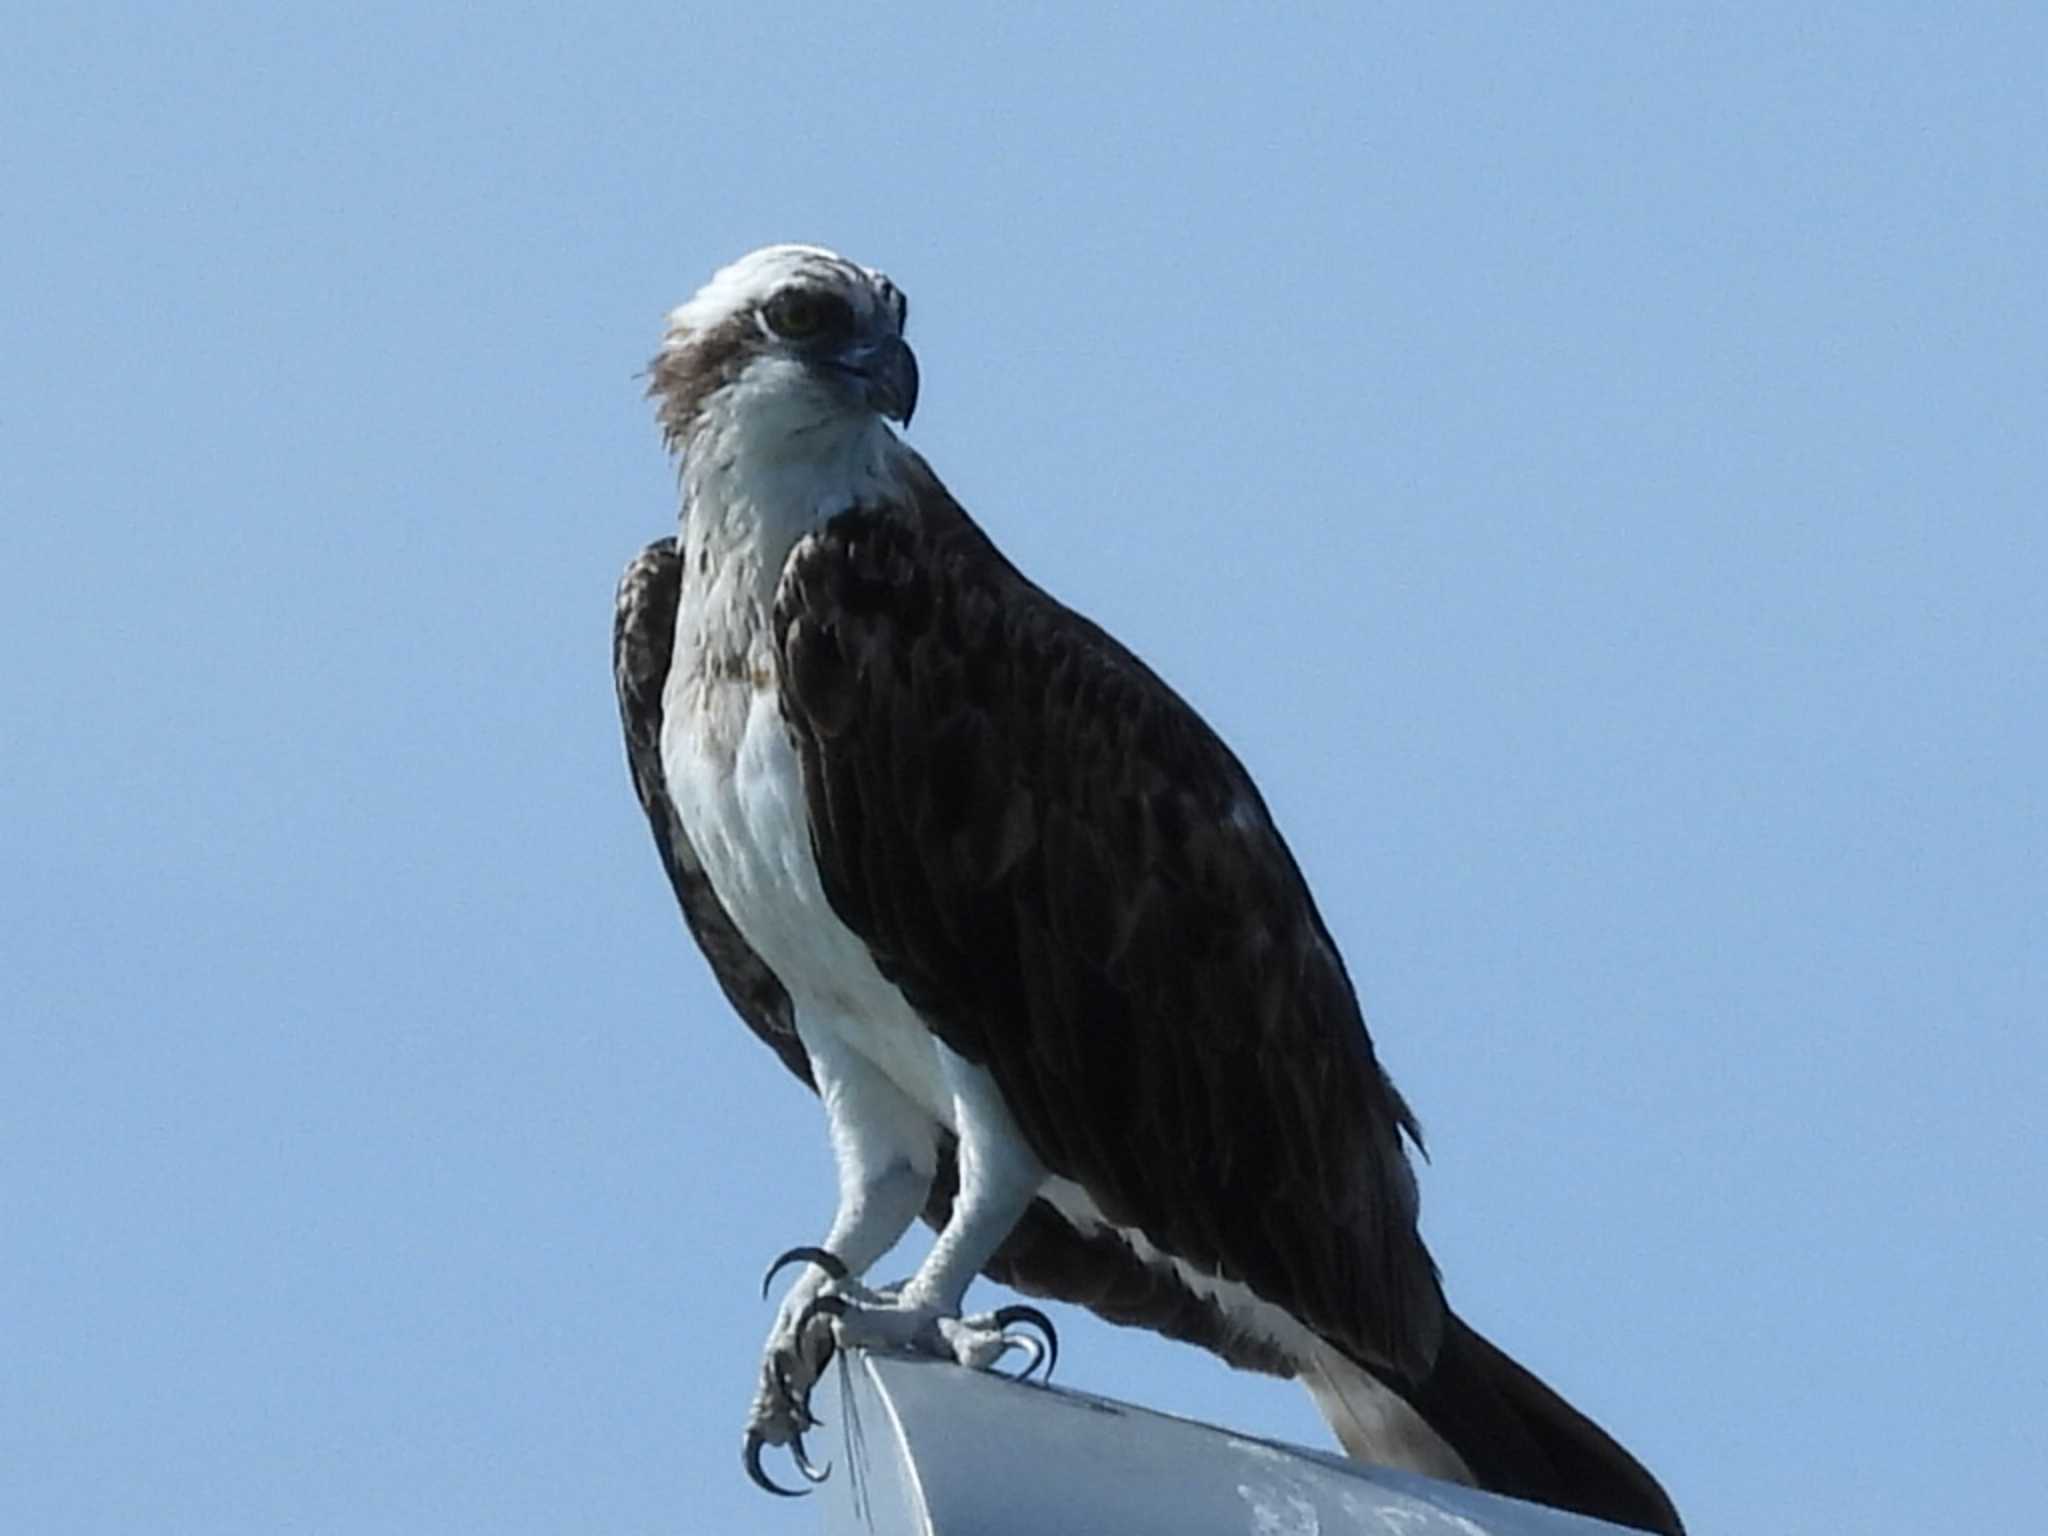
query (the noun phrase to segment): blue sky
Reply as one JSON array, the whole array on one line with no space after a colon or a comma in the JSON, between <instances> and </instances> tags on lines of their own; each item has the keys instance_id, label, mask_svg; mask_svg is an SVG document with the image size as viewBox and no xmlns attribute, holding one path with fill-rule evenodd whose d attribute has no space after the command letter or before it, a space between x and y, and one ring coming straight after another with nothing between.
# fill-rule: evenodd
<instances>
[{"instance_id":1,"label":"blue sky","mask_svg":"<svg viewBox=\"0 0 2048 1536\"><path fill-rule=\"evenodd\" d=\"M1424 1222L1460 1310L1603 1421L1659 1472L1698 1531L1963 1528L2036 1519L2047 1390L2047 740L2048 24L2035 6L1581 6L1082 9L314 6L78 4L17 19L0 62L0 292L0 722L0 1528L48 1533L809 1531L816 1512L761 1500L737 1472L738 1431L768 1313L753 1289L766 1258L823 1230L832 1184L817 1109L729 1015L681 933L623 775L606 667L611 583L628 554L672 524L674 485L636 379L668 307L754 244L816 239L890 271L910 294L925 389L912 439L1023 567L1127 639L1205 712L1257 774L1348 957L1383 1055L1431 1133ZM1326 1443L1300 1391L1062 1312L1068 1381L1257 1432Z\"/></svg>"}]
</instances>

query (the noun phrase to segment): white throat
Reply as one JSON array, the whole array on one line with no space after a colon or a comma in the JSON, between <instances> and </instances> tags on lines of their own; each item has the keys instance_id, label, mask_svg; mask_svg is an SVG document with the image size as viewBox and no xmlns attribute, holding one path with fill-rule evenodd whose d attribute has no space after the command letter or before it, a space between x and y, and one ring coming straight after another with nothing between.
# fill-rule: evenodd
<instances>
[{"instance_id":1,"label":"white throat","mask_svg":"<svg viewBox=\"0 0 2048 1536\"><path fill-rule=\"evenodd\" d=\"M898 461L907 451L880 417L824 397L792 370L758 364L711 398L683 445L681 546L684 557L684 611L714 594L760 610L758 615L726 614L727 621L763 620L783 565L796 541L828 520L856 505L894 495L901 487Z\"/></svg>"}]
</instances>

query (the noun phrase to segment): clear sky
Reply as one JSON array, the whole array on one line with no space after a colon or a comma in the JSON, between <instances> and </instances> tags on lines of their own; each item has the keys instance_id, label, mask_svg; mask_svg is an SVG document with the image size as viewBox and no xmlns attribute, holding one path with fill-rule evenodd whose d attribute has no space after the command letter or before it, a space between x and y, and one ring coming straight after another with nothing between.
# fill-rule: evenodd
<instances>
[{"instance_id":1,"label":"clear sky","mask_svg":"<svg viewBox=\"0 0 2048 1536\"><path fill-rule=\"evenodd\" d=\"M673 525L674 487L636 377L670 307L726 259L772 239L823 241L891 272L911 296L925 394L911 438L1026 571L1124 636L1205 712L1257 774L1359 982L1381 1051L1431 1134L1424 1223L1458 1307L1637 1450L1701 1532L2028 1528L2040 1521L2048 1295L2048 726L2048 14L2034 4L1015 9L670 4L637 6L39 5L10 20L0 82L0 1530L27 1533L807 1532L817 1516L755 1495L735 1458L768 1310L754 1288L770 1255L823 1232L832 1186L818 1109L732 1018L684 937L626 783L607 675L611 585L626 556ZM1325 1445L1304 1394L1062 1311L1065 1379L1157 1407Z\"/></svg>"}]
</instances>

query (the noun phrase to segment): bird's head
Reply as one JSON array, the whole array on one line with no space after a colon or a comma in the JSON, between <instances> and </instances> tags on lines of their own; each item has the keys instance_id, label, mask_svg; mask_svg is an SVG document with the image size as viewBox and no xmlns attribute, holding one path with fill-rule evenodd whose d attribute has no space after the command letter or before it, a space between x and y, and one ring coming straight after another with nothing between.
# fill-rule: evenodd
<instances>
[{"instance_id":1,"label":"bird's head","mask_svg":"<svg viewBox=\"0 0 2048 1536\"><path fill-rule=\"evenodd\" d=\"M918 372L915 356L902 337L908 301L885 275L815 246L775 245L755 251L719 271L690 300L672 312L661 349L650 366L650 388L669 447L683 449L712 408L723 400L793 436L836 425L864 425L881 416L907 425L917 402Z\"/></svg>"}]
</instances>

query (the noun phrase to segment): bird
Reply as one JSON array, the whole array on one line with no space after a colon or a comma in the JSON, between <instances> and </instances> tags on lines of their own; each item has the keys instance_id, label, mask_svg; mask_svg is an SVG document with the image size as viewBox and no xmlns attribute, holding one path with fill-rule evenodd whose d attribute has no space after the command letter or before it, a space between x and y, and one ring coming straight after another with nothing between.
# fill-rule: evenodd
<instances>
[{"instance_id":1,"label":"bird","mask_svg":"<svg viewBox=\"0 0 2048 1536\"><path fill-rule=\"evenodd\" d=\"M1418 1122L1378 1059L1342 956L1252 776L1199 714L1133 652L1020 573L904 438L920 393L905 293L884 274L818 246L780 243L726 265L669 316L647 386L681 488L678 526L628 563L614 606L614 671L630 775L684 920L735 1012L823 1102L839 1191L829 1229L776 1262L797 1271L771 1326L741 1443L748 1475L772 1492L763 1447L786 1447L808 1478L809 1392L835 1347L916 1350L976 1368L1057 1348L1049 1319L1029 1305L970 1315L964 1296L977 1275L1206 1349L1236 1367L1302 1380L1346 1455L1675 1536L1680 1519L1658 1481L1611 1436L1456 1315L1418 1229ZM921 1216L937 1235L908 1279L875 1287L867 1274Z\"/></svg>"}]
</instances>

